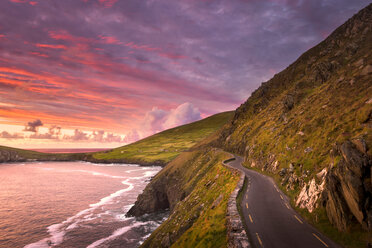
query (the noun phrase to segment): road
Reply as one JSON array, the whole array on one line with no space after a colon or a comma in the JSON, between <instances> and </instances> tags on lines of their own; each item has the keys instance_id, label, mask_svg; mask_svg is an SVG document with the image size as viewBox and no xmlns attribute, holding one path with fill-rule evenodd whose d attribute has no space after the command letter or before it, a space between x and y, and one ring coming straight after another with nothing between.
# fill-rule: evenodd
<instances>
[{"instance_id":1,"label":"road","mask_svg":"<svg viewBox=\"0 0 372 248\"><path fill-rule=\"evenodd\" d=\"M247 178L247 187L241 202L241 207L246 225L250 241L252 246L257 248L264 247L269 248L274 247L287 248L294 248L298 247L305 248L341 247L322 234L309 224L296 212L291 208L288 197L277 187L273 179L257 172L243 167L241 157L236 156L234 161L227 163L231 166L244 172Z\"/></svg>"}]
</instances>

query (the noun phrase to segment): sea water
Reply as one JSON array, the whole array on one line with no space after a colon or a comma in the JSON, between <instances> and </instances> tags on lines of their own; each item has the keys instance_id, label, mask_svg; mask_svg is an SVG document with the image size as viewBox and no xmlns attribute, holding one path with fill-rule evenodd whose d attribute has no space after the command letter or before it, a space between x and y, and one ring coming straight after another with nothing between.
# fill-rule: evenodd
<instances>
[{"instance_id":1,"label":"sea water","mask_svg":"<svg viewBox=\"0 0 372 248\"><path fill-rule=\"evenodd\" d=\"M151 178L160 171L161 167L143 167L125 164L96 164L81 162L36 162L34 163L18 163L0 164L0 247L21 247L32 248L55 247L137 247L167 218L167 212L154 215L148 215L138 218L128 218L124 215L130 208Z\"/></svg>"}]
</instances>

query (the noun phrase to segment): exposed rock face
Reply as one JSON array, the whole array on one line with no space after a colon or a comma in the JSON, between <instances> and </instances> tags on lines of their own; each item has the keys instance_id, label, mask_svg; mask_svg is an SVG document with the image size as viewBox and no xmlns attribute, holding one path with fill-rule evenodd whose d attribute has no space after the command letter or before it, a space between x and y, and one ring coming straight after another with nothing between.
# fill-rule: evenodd
<instances>
[{"instance_id":1,"label":"exposed rock face","mask_svg":"<svg viewBox=\"0 0 372 248\"><path fill-rule=\"evenodd\" d=\"M16 151L6 150L0 150L0 163L5 162L16 162L25 161L26 159L19 155Z\"/></svg>"},{"instance_id":2,"label":"exposed rock face","mask_svg":"<svg viewBox=\"0 0 372 248\"><path fill-rule=\"evenodd\" d=\"M372 230L372 195L371 172L372 160L367 154L366 148L365 148L359 144L364 144L364 140L356 140L354 145L352 141L347 141L338 147L337 151L342 157L338 164L330 171L326 178L326 182L324 194L324 202L329 219L338 229L343 231L348 230L348 225L354 219L361 224L364 229Z\"/></svg>"},{"instance_id":3,"label":"exposed rock face","mask_svg":"<svg viewBox=\"0 0 372 248\"><path fill-rule=\"evenodd\" d=\"M310 213L317 207L317 203L320 196L323 191L325 183L325 180L323 179L322 183L318 185L315 180L316 179L312 179L309 183L310 184L305 184L300 193L296 201L296 206L298 206L301 208L307 208Z\"/></svg>"}]
</instances>

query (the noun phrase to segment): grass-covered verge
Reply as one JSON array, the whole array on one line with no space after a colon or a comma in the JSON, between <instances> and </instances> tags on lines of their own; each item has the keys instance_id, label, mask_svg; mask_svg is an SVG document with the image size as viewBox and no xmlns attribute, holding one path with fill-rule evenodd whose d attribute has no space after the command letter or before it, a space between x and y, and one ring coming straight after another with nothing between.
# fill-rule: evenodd
<instances>
[{"instance_id":1,"label":"grass-covered verge","mask_svg":"<svg viewBox=\"0 0 372 248\"><path fill-rule=\"evenodd\" d=\"M171 163L173 167L165 168L166 172L162 172L156 177L171 173L176 173L179 179L178 187L186 192L191 190L184 199L178 202L175 206L169 218L157 229L152 234L141 247L227 247L226 218L227 204L230 194L235 188L239 179L238 173L233 172L222 165L222 161L228 159L231 155L220 150L209 148L205 148L201 150L184 153Z\"/></svg>"},{"instance_id":2,"label":"grass-covered verge","mask_svg":"<svg viewBox=\"0 0 372 248\"><path fill-rule=\"evenodd\" d=\"M287 191L285 185L281 185L281 177L277 174L271 173L267 171L260 169L256 167L251 167L246 164L243 164L246 168L251 169L265 175L272 177L276 183L279 188L289 197L292 208L308 222L316 228L321 232L330 238L337 243L341 245L346 248L365 248L367 243L372 241L371 234L361 229L360 225L355 225L351 226L349 232L341 232L336 229L330 222L328 218L324 207L320 206L311 213L306 209L300 208L296 206L295 202L300 190L297 186L294 190Z\"/></svg>"},{"instance_id":3,"label":"grass-covered verge","mask_svg":"<svg viewBox=\"0 0 372 248\"><path fill-rule=\"evenodd\" d=\"M122 160L127 162L142 163L146 164L151 163L164 165L175 158L182 152L187 150L203 139L215 132L219 129L231 119L233 115L233 112L224 112L209 117L199 121L184 125L164 131L141 140L131 144L108 151L95 153L92 157L96 162L105 161L113 162Z\"/></svg>"}]
</instances>

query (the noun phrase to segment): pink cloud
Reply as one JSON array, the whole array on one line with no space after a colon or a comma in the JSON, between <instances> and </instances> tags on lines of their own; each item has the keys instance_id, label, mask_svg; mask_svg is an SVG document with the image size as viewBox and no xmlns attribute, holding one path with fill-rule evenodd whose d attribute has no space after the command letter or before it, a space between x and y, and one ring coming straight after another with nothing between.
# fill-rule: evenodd
<instances>
[{"instance_id":1,"label":"pink cloud","mask_svg":"<svg viewBox=\"0 0 372 248\"><path fill-rule=\"evenodd\" d=\"M124 45L133 49L148 51L157 51L161 50L160 48L152 47L148 45L142 45L136 44L132 42L128 42L130 43L127 43Z\"/></svg>"},{"instance_id":2,"label":"pink cloud","mask_svg":"<svg viewBox=\"0 0 372 248\"><path fill-rule=\"evenodd\" d=\"M63 45L51 44L41 44L37 43L36 46L39 47L44 48L59 49L67 49L67 47Z\"/></svg>"},{"instance_id":3,"label":"pink cloud","mask_svg":"<svg viewBox=\"0 0 372 248\"><path fill-rule=\"evenodd\" d=\"M106 36L100 35L99 37L104 43L109 44L115 44L119 45L124 44L115 38L116 37L110 36Z\"/></svg>"},{"instance_id":4,"label":"pink cloud","mask_svg":"<svg viewBox=\"0 0 372 248\"><path fill-rule=\"evenodd\" d=\"M196 121L201 119L201 114L198 108L192 104L187 102L180 105L175 108L168 111L163 110L155 107L150 111L146 113L144 120L143 125L144 136L150 135L157 132L163 131L163 130L186 124L191 122Z\"/></svg>"},{"instance_id":5,"label":"pink cloud","mask_svg":"<svg viewBox=\"0 0 372 248\"><path fill-rule=\"evenodd\" d=\"M10 0L11 2L18 3L27 3L33 6L39 3L35 1L25 0Z\"/></svg>"},{"instance_id":6,"label":"pink cloud","mask_svg":"<svg viewBox=\"0 0 372 248\"><path fill-rule=\"evenodd\" d=\"M129 132L128 132L123 140L124 143L131 143L136 141L140 139L140 136L137 130L135 129L133 129Z\"/></svg>"},{"instance_id":7,"label":"pink cloud","mask_svg":"<svg viewBox=\"0 0 372 248\"><path fill-rule=\"evenodd\" d=\"M109 8L113 6L117 1L118 0L99 0L99 3L106 8Z\"/></svg>"}]
</instances>

